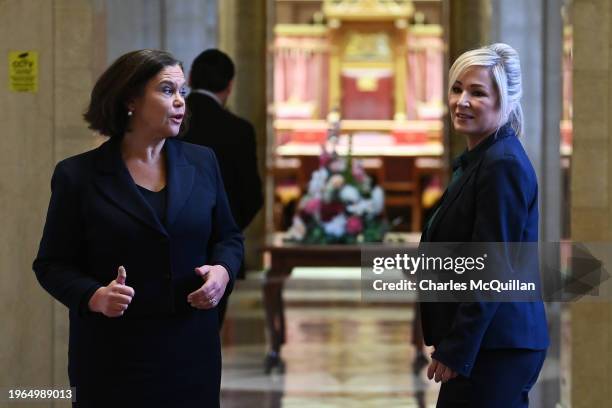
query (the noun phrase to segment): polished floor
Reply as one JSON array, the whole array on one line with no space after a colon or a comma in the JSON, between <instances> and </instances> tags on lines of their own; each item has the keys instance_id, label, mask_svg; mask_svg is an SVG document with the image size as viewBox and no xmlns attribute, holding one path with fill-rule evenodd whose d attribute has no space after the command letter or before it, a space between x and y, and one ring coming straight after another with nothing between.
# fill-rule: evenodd
<instances>
[{"instance_id":1,"label":"polished floor","mask_svg":"<svg viewBox=\"0 0 612 408\"><path fill-rule=\"evenodd\" d=\"M411 343L414 309L411 303L384 304L364 303L361 299L359 290L342 270L316 271L306 271L289 281L285 293L287 329L287 341L281 350L285 368L265 375L263 365L265 350L264 317L261 301L261 279L257 276L239 284L231 299L226 323L222 332L223 351L222 407L305 408L435 407L438 385L426 379L423 369L417 377L411 373L416 349ZM550 386L559 382L559 366L556 359L549 357L536 388L532 393L531 407L555 407L557 396L551 395Z\"/></svg>"}]
</instances>

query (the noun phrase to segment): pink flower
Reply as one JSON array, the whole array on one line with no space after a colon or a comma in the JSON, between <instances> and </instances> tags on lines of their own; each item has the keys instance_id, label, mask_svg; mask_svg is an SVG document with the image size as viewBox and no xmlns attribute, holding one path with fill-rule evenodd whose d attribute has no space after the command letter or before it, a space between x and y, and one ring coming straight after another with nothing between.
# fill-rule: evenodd
<instances>
[{"instance_id":1,"label":"pink flower","mask_svg":"<svg viewBox=\"0 0 612 408\"><path fill-rule=\"evenodd\" d=\"M367 176L367 175L361 162L357 160L356 159L353 163L352 168L352 174L355 181L361 184L362 183L366 180Z\"/></svg>"},{"instance_id":2,"label":"pink flower","mask_svg":"<svg viewBox=\"0 0 612 408\"><path fill-rule=\"evenodd\" d=\"M366 178L366 174L364 173L353 173L353 176L356 182L360 184L364 182L365 182Z\"/></svg>"},{"instance_id":3,"label":"pink flower","mask_svg":"<svg viewBox=\"0 0 612 408\"><path fill-rule=\"evenodd\" d=\"M327 167L327 166L332 160L332 155L325 151L320 155L319 160L320 167Z\"/></svg>"},{"instance_id":4,"label":"pink flower","mask_svg":"<svg viewBox=\"0 0 612 408\"><path fill-rule=\"evenodd\" d=\"M360 218L355 216L352 216L347 219L346 228L346 230L348 234L355 235L359 233L363 230L363 224Z\"/></svg>"},{"instance_id":5,"label":"pink flower","mask_svg":"<svg viewBox=\"0 0 612 408\"><path fill-rule=\"evenodd\" d=\"M355 161L354 163L353 161L352 172L352 173L354 177L365 176L365 171L361 164L357 161Z\"/></svg>"},{"instance_id":6,"label":"pink flower","mask_svg":"<svg viewBox=\"0 0 612 408\"><path fill-rule=\"evenodd\" d=\"M303 211L307 214L312 215L317 214L321 207L321 200L318 198L313 198L309 200L304 204Z\"/></svg>"},{"instance_id":7,"label":"pink flower","mask_svg":"<svg viewBox=\"0 0 612 408\"><path fill-rule=\"evenodd\" d=\"M329 168L331 172L336 173L340 173L345 171L346 167L346 162L344 159L340 158L336 158L329 163Z\"/></svg>"}]
</instances>

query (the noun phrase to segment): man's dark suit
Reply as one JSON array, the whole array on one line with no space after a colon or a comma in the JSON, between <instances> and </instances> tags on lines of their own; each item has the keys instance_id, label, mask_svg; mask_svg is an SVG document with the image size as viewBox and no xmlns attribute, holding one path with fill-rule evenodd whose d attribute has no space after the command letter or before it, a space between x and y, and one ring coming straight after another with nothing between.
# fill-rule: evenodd
<instances>
[{"instance_id":1,"label":"man's dark suit","mask_svg":"<svg viewBox=\"0 0 612 408\"><path fill-rule=\"evenodd\" d=\"M449 187L431 224L423 233L423 242L538 242L538 215L537 182L534 170L521 144L511 127L506 125L476 147L470 162L466 163L460 178ZM420 303L425 343L436 347L433 357L464 377L470 377L482 350L546 350L549 342L544 306L541 302L474 302L470 303ZM499 371L498 375L503 379L504 373Z\"/></svg>"},{"instance_id":2,"label":"man's dark suit","mask_svg":"<svg viewBox=\"0 0 612 408\"><path fill-rule=\"evenodd\" d=\"M235 115L223 107L209 95L192 92L187 99L187 104L190 114L189 128L182 139L187 142L210 147L215 153L218 159L224 183L234 218L240 229L244 230L250 223L263 205L262 185L257 168L257 162L255 136L254 128L249 122Z\"/></svg>"},{"instance_id":3,"label":"man's dark suit","mask_svg":"<svg viewBox=\"0 0 612 408\"><path fill-rule=\"evenodd\" d=\"M251 222L263 204L262 184L258 173L254 127L249 122L235 115L226 109L216 100L212 96L194 91L187 97L187 106L190 113L190 120L188 128L183 140L192 143L209 147L214 151L218 159L225 188L233 216L240 229L244 230ZM218 305L220 325L223 325L229 295L224 295ZM238 278L245 278L245 266L243 262L237 274Z\"/></svg>"}]
</instances>

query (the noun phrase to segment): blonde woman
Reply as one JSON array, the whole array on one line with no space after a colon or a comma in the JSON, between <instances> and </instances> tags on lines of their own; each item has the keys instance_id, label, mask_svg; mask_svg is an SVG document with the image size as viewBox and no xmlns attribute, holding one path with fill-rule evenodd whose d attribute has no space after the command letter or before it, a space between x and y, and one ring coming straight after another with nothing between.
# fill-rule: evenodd
<instances>
[{"instance_id":1,"label":"blonde woman","mask_svg":"<svg viewBox=\"0 0 612 408\"><path fill-rule=\"evenodd\" d=\"M518 138L523 134L523 117L520 101L522 92L519 56L511 46L498 43L464 53L453 64L449 73L448 105L454 129L465 138L467 149L455 162L451 183L424 229L422 242L536 242L538 238L538 197L536 174ZM542 302L521 302L420 303L420 307L425 343L435 347L427 377L442 383L436 407L503 408L527 407L529 391L536 381L543 363L549 342L545 312Z\"/></svg>"}]
</instances>

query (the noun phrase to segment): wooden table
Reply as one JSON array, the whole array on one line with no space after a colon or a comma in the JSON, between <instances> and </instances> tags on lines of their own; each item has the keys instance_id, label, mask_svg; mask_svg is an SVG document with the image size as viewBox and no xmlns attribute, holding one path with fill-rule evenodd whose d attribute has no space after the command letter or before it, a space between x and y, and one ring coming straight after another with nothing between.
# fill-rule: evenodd
<instances>
[{"instance_id":1,"label":"wooden table","mask_svg":"<svg viewBox=\"0 0 612 408\"><path fill-rule=\"evenodd\" d=\"M282 233L276 233L267 237L263 251L269 253L270 259L270 268L266 271L263 284L263 300L265 311L266 328L269 345L269 349L265 362L265 369L268 374L273 367L282 367L282 361L280 357L280 350L286 339L283 294L284 282L290 275L293 268L301 266L306 267L361 267L361 252L363 247L369 244L341 245L312 245L284 242ZM415 247L421 234L393 234L393 239L413 243Z\"/></svg>"}]
</instances>

